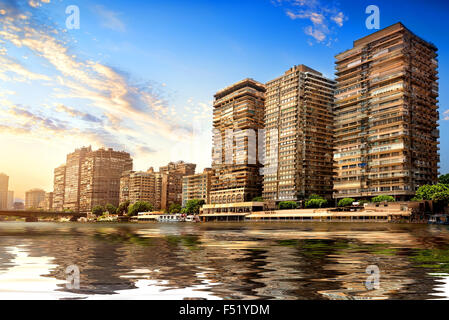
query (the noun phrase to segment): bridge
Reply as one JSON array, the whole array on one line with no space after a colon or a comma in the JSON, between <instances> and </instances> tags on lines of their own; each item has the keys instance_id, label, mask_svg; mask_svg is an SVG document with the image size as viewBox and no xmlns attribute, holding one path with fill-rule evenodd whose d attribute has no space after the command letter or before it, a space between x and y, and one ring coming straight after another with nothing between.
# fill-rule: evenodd
<instances>
[{"instance_id":1,"label":"bridge","mask_svg":"<svg viewBox=\"0 0 449 320\"><path fill-rule=\"evenodd\" d=\"M40 217L69 217L76 218L85 217L88 215L84 213L72 212L57 212L51 211L29 210L0 210L0 216L18 217L25 218L29 221L36 221Z\"/></svg>"}]
</instances>

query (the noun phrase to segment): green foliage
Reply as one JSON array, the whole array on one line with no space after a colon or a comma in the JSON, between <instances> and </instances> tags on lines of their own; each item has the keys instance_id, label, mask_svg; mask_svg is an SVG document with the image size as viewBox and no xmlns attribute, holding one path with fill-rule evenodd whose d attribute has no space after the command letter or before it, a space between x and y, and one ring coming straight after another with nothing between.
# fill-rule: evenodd
<instances>
[{"instance_id":1,"label":"green foliage","mask_svg":"<svg viewBox=\"0 0 449 320\"><path fill-rule=\"evenodd\" d=\"M92 212L96 217L100 216L105 212L105 208L103 206L99 205L92 207Z\"/></svg>"},{"instance_id":2,"label":"green foliage","mask_svg":"<svg viewBox=\"0 0 449 320\"><path fill-rule=\"evenodd\" d=\"M448 204L449 202L449 191L444 191L442 192L438 192L433 194L432 196L432 200L435 201L445 204Z\"/></svg>"},{"instance_id":3,"label":"green foliage","mask_svg":"<svg viewBox=\"0 0 449 320\"><path fill-rule=\"evenodd\" d=\"M251 200L254 202L262 202L265 200L263 198L259 196L260 197L256 197Z\"/></svg>"},{"instance_id":4,"label":"green foliage","mask_svg":"<svg viewBox=\"0 0 449 320\"><path fill-rule=\"evenodd\" d=\"M139 201L133 204L134 205L129 206L128 211L128 216L136 216L138 213L143 212L149 212L153 211L153 207L151 203L143 201Z\"/></svg>"},{"instance_id":5,"label":"green foliage","mask_svg":"<svg viewBox=\"0 0 449 320\"><path fill-rule=\"evenodd\" d=\"M324 199L323 197L317 194L313 194L309 196L308 200L318 199L322 199L320 200Z\"/></svg>"},{"instance_id":6,"label":"green foliage","mask_svg":"<svg viewBox=\"0 0 449 320\"><path fill-rule=\"evenodd\" d=\"M200 209L205 203L205 201L201 199L195 199L187 201L185 208L180 212L182 213L195 214L199 214L200 210ZM184 211L186 212L183 212Z\"/></svg>"},{"instance_id":7,"label":"green foliage","mask_svg":"<svg viewBox=\"0 0 449 320\"><path fill-rule=\"evenodd\" d=\"M322 199L310 199L305 202L305 207L308 208L322 208L326 206L328 202L327 201L327 200L320 198Z\"/></svg>"},{"instance_id":8,"label":"green foliage","mask_svg":"<svg viewBox=\"0 0 449 320\"><path fill-rule=\"evenodd\" d=\"M441 175L439 178L439 183L442 184L449 185L449 174L444 174L446 175Z\"/></svg>"},{"instance_id":9,"label":"green foliage","mask_svg":"<svg viewBox=\"0 0 449 320\"><path fill-rule=\"evenodd\" d=\"M384 202L395 202L395 201L394 197L387 195L379 195L381 196L377 196L371 199L373 203Z\"/></svg>"},{"instance_id":10,"label":"green foliage","mask_svg":"<svg viewBox=\"0 0 449 320\"><path fill-rule=\"evenodd\" d=\"M339 200L338 205L337 203L338 207L344 207L351 206L354 201L355 203L355 199L351 198L346 198Z\"/></svg>"},{"instance_id":11,"label":"green foliage","mask_svg":"<svg viewBox=\"0 0 449 320\"><path fill-rule=\"evenodd\" d=\"M105 208L109 214L115 214L117 210L117 209L114 205L110 204L107 204L105 207Z\"/></svg>"},{"instance_id":12,"label":"green foliage","mask_svg":"<svg viewBox=\"0 0 449 320\"><path fill-rule=\"evenodd\" d=\"M279 208L280 210L295 209L299 206L298 205L296 202L292 201L283 201L279 203Z\"/></svg>"},{"instance_id":13,"label":"green foliage","mask_svg":"<svg viewBox=\"0 0 449 320\"><path fill-rule=\"evenodd\" d=\"M130 206L130 202L128 199L127 201L120 203L120 204L117 209L116 212L117 214L122 215L128 212L129 204Z\"/></svg>"},{"instance_id":14,"label":"green foliage","mask_svg":"<svg viewBox=\"0 0 449 320\"><path fill-rule=\"evenodd\" d=\"M180 213L182 209L181 205L177 204L178 203L174 203L169 206L169 213Z\"/></svg>"},{"instance_id":15,"label":"green foliage","mask_svg":"<svg viewBox=\"0 0 449 320\"><path fill-rule=\"evenodd\" d=\"M433 200L432 198L434 194L442 192L448 192L449 190L449 185L441 184L438 184L434 185L426 185L422 186L417 190L415 198L419 200Z\"/></svg>"}]
</instances>

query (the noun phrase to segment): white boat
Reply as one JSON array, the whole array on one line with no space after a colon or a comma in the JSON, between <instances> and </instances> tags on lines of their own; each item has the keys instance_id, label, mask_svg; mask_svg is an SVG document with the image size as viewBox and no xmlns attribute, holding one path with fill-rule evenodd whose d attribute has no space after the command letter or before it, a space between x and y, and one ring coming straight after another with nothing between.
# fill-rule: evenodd
<instances>
[{"instance_id":1,"label":"white boat","mask_svg":"<svg viewBox=\"0 0 449 320\"><path fill-rule=\"evenodd\" d=\"M158 222L182 222L186 221L186 220L183 214L167 214L163 215L160 215L157 219Z\"/></svg>"}]
</instances>

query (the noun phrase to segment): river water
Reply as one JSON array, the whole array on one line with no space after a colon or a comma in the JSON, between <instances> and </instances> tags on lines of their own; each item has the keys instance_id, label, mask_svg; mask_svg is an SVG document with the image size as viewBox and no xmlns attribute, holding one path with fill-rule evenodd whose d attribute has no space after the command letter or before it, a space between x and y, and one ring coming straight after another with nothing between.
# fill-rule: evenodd
<instances>
[{"instance_id":1,"label":"river water","mask_svg":"<svg viewBox=\"0 0 449 320\"><path fill-rule=\"evenodd\" d=\"M0 299L445 299L449 297L449 228L445 226L372 223L242 223L104 224L0 222Z\"/></svg>"}]
</instances>

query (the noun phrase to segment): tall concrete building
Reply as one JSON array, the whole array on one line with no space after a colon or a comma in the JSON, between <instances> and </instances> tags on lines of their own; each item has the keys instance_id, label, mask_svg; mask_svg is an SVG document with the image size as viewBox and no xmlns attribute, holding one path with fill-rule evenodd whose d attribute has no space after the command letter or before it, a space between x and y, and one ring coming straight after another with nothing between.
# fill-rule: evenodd
<instances>
[{"instance_id":1,"label":"tall concrete building","mask_svg":"<svg viewBox=\"0 0 449 320\"><path fill-rule=\"evenodd\" d=\"M8 205L8 194L9 180L9 176L3 173L0 173L0 210L6 210Z\"/></svg>"},{"instance_id":2,"label":"tall concrete building","mask_svg":"<svg viewBox=\"0 0 449 320\"><path fill-rule=\"evenodd\" d=\"M391 195L399 199L406 199L412 197L419 186L436 183L438 176L439 151L438 110L438 72L437 49L434 45L418 37L400 23L398 23L354 42L353 48L336 56L337 84L335 115L335 152L334 157L336 168L335 191L333 196L337 199L347 197L362 198L380 195Z\"/></svg>"},{"instance_id":3,"label":"tall concrete building","mask_svg":"<svg viewBox=\"0 0 449 320\"><path fill-rule=\"evenodd\" d=\"M64 209L64 201L65 187L66 171L66 167L67 166L63 165L54 170L54 177L53 200L53 210L58 211L63 211Z\"/></svg>"},{"instance_id":4,"label":"tall concrete building","mask_svg":"<svg viewBox=\"0 0 449 320\"><path fill-rule=\"evenodd\" d=\"M91 212L92 208L97 205L102 205L111 204L115 206L119 206L120 188L120 179L124 171L132 170L133 165L133 161L129 153L119 151L115 151L111 148L105 149L104 148L87 153L81 164L79 203L80 212Z\"/></svg>"},{"instance_id":5,"label":"tall concrete building","mask_svg":"<svg viewBox=\"0 0 449 320\"><path fill-rule=\"evenodd\" d=\"M40 189L30 189L32 190L27 191L25 195L25 209L38 209L43 201L45 201L45 197L46 193L44 190Z\"/></svg>"},{"instance_id":6,"label":"tall concrete building","mask_svg":"<svg viewBox=\"0 0 449 320\"><path fill-rule=\"evenodd\" d=\"M210 204L210 197L211 179L214 173L213 169L207 168L201 173L187 176L183 177L182 203L184 207L189 200L204 200L206 204Z\"/></svg>"},{"instance_id":7,"label":"tall concrete building","mask_svg":"<svg viewBox=\"0 0 449 320\"><path fill-rule=\"evenodd\" d=\"M76 150L74 152L67 155L65 170L64 200L63 209L71 210L75 212L79 212L80 208L80 191L81 171L81 167L88 153L92 152L91 147L84 147Z\"/></svg>"},{"instance_id":8,"label":"tall concrete building","mask_svg":"<svg viewBox=\"0 0 449 320\"><path fill-rule=\"evenodd\" d=\"M303 65L299 65L291 68L280 77L268 82L266 86L265 115L265 160L263 194L264 200L281 201L298 201L304 199L313 194L317 194L330 199L332 195L333 161L333 109L335 86L334 81L326 78L319 72Z\"/></svg>"},{"instance_id":9,"label":"tall concrete building","mask_svg":"<svg viewBox=\"0 0 449 320\"><path fill-rule=\"evenodd\" d=\"M112 204L118 206L120 195L120 179L124 171L132 170L133 163L132 159L128 153L116 151L110 148L93 151L91 147L83 147L67 155L67 159L66 164L59 167L54 170L54 187L52 208L56 211L67 210L71 210L75 212L90 212L94 206L101 205Z\"/></svg>"},{"instance_id":10,"label":"tall concrete building","mask_svg":"<svg viewBox=\"0 0 449 320\"><path fill-rule=\"evenodd\" d=\"M260 130L264 128L264 111L265 89L264 85L252 79L245 79L217 92L214 97L213 126L214 131L213 135L212 166L214 173L211 184L210 203L215 204L249 201L262 194L262 178L260 174L261 162L259 158Z\"/></svg>"},{"instance_id":11,"label":"tall concrete building","mask_svg":"<svg viewBox=\"0 0 449 320\"><path fill-rule=\"evenodd\" d=\"M182 161L177 162L171 162L166 166L160 167L159 171L160 175L161 183L161 204L160 206L161 210L168 210L171 204L182 204L182 180L184 176L192 175L196 173L195 172L196 164L188 163Z\"/></svg>"}]
</instances>

